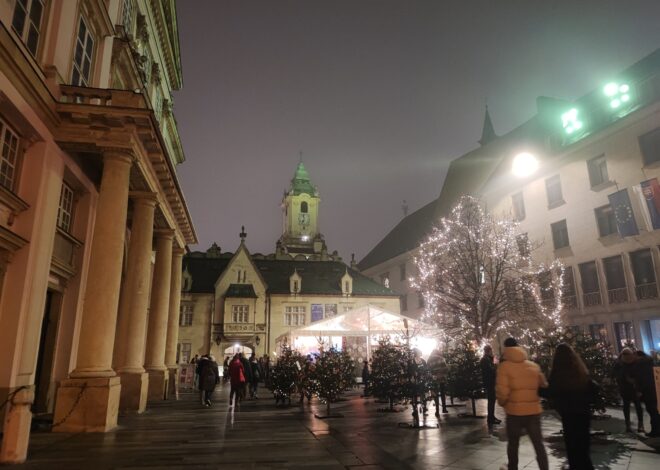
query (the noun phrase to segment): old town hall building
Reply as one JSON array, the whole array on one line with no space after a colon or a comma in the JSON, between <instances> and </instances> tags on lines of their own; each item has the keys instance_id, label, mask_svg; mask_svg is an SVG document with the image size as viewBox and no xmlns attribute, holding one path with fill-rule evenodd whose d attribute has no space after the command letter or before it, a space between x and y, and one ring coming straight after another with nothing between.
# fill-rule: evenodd
<instances>
[{"instance_id":1,"label":"old town hall building","mask_svg":"<svg viewBox=\"0 0 660 470\"><path fill-rule=\"evenodd\" d=\"M319 193L312 184L304 165L300 162L282 202L283 218L283 233L277 242L275 253L267 255L251 254L247 247L245 230L241 231L240 244L235 252L224 252L215 244L205 252L194 252L184 257L183 265L181 310L179 334L179 362L185 362L195 354L201 354L211 351L218 359L237 350L260 355L277 353L277 338L294 329L328 317L370 304L394 312L399 313L399 296L345 264L336 252L328 253L324 238L319 231Z\"/></svg>"}]
</instances>

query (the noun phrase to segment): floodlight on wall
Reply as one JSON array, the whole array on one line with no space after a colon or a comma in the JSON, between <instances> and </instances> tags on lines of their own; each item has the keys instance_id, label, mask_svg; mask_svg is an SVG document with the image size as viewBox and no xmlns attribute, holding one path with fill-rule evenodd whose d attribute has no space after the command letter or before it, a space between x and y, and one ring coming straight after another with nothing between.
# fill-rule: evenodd
<instances>
[{"instance_id":1,"label":"floodlight on wall","mask_svg":"<svg viewBox=\"0 0 660 470\"><path fill-rule=\"evenodd\" d=\"M629 102L631 99L630 90L630 86L625 83L610 82L604 86L603 91L604 95L610 100L609 105L611 109L617 109Z\"/></svg>"},{"instance_id":2,"label":"floodlight on wall","mask_svg":"<svg viewBox=\"0 0 660 470\"><path fill-rule=\"evenodd\" d=\"M520 177L526 177L531 175L537 170L539 165L536 157L530 153L525 152L517 154L513 160L512 167L512 171L515 176Z\"/></svg>"},{"instance_id":3,"label":"floodlight on wall","mask_svg":"<svg viewBox=\"0 0 660 470\"><path fill-rule=\"evenodd\" d=\"M578 131L583 128L583 122L579 118L579 110L576 108L572 108L566 112L561 115L562 125L565 132L570 135Z\"/></svg>"}]
</instances>

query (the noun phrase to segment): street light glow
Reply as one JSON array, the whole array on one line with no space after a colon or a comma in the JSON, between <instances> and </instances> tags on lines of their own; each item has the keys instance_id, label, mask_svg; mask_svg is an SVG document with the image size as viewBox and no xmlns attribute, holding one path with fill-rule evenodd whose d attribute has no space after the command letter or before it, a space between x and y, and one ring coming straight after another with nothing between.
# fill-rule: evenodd
<instances>
[{"instance_id":1,"label":"street light glow","mask_svg":"<svg viewBox=\"0 0 660 470\"><path fill-rule=\"evenodd\" d=\"M519 154L514 158L512 166L512 171L515 176L520 177L526 177L534 173L538 168L538 161L535 156L529 153L524 152Z\"/></svg>"}]
</instances>

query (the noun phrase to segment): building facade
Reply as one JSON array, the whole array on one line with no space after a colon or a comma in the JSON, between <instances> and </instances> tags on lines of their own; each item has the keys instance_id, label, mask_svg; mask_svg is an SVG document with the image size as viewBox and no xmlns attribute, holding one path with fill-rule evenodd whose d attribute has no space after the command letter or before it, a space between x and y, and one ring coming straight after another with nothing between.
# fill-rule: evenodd
<instances>
[{"instance_id":1,"label":"building facade","mask_svg":"<svg viewBox=\"0 0 660 470\"><path fill-rule=\"evenodd\" d=\"M215 244L205 252L194 252L185 256L183 266L179 339L179 362L187 362L196 354L212 353L219 359L240 350L248 354L253 352L259 356L278 354L276 340L281 336L301 326L370 304L399 314L399 296L389 289L361 274L344 263L336 252L328 255L325 243L318 230L319 193L311 184L305 167L300 162L283 201L284 230L276 245L276 252L268 255L251 254L247 248L245 231L241 231L241 242L236 252L224 252Z\"/></svg>"},{"instance_id":2,"label":"building facade","mask_svg":"<svg viewBox=\"0 0 660 470\"><path fill-rule=\"evenodd\" d=\"M375 247L358 265L363 273L377 280L390 283L396 291L413 298L418 294L397 274L403 265L408 271L420 243L440 218L445 215L463 194L479 195L491 211L498 215L518 218L521 234L538 246L533 255L536 261L547 262L558 259L566 266L563 293L564 315L569 326L610 342L618 350L628 343L647 351L660 348L660 300L658 296L658 277L660 273L660 187L657 179L660 173L660 51L656 51L614 77L605 77L605 81L590 93L574 101L538 98L536 115L504 136L496 136L487 111L480 147L453 161L438 198L406 218Z\"/></svg>"},{"instance_id":3,"label":"building facade","mask_svg":"<svg viewBox=\"0 0 660 470\"><path fill-rule=\"evenodd\" d=\"M167 396L176 362L181 262L186 246L197 241L177 177L176 166L185 160L172 110L172 91L181 88L182 80L174 1L121 0L91 1L6 0L0 3L0 285L0 352L4 358L0 373L0 402L4 402L0 462L19 462L25 459L32 417L51 421L54 432L106 431L116 427L119 411L143 412L148 400L159 400Z\"/></svg>"}]
</instances>

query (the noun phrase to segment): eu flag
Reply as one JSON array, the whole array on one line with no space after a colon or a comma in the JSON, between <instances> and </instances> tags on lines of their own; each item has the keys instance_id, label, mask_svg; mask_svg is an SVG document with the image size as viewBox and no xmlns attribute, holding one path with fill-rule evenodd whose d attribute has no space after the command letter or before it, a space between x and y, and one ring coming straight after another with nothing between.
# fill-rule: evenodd
<instances>
[{"instance_id":1,"label":"eu flag","mask_svg":"<svg viewBox=\"0 0 660 470\"><path fill-rule=\"evenodd\" d=\"M614 213L617 226L619 232L622 237L638 235L639 233L638 228L636 223L627 189L623 189L607 196Z\"/></svg>"}]
</instances>

